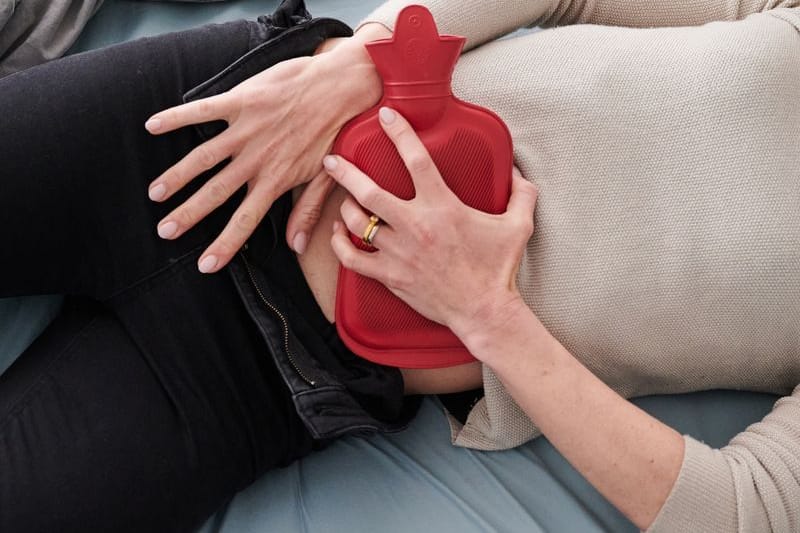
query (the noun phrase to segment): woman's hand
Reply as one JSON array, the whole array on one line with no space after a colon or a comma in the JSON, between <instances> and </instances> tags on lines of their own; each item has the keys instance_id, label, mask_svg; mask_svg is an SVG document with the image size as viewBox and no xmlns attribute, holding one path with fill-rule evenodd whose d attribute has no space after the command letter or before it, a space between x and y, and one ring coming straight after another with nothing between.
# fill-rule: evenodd
<instances>
[{"instance_id":1,"label":"woman's hand","mask_svg":"<svg viewBox=\"0 0 800 533\"><path fill-rule=\"evenodd\" d=\"M369 215L361 206L380 217L383 222L373 240L376 252L363 251L354 246L343 226L337 223L331 242L334 252L345 267L382 283L396 295L426 317L449 327L461 338L469 333L475 325L517 309L521 299L516 288L515 278L524 248L533 231L533 219L537 190L515 170L510 201L505 214L493 215L465 206L446 185L427 151L406 120L393 110L382 108L379 113L382 126L410 171L416 193L412 200L401 200L381 188L349 162L338 156L326 156L324 166L333 178L354 196L342 203L341 214L347 229L360 236L369 223Z\"/></svg>"},{"instance_id":2,"label":"woman's hand","mask_svg":"<svg viewBox=\"0 0 800 533\"><path fill-rule=\"evenodd\" d=\"M199 146L153 181L149 189L149 197L155 201L167 200L197 176L230 158L230 162L185 202L158 223L158 234L165 239L178 238L228 199L243 185L247 185L247 195L223 231L201 256L197 265L202 272L215 272L225 266L251 235L274 201L287 191L318 176L301 198L298 214L293 215L291 224L295 232L308 231L317 220L313 217L330 190L330 179L322 170L320 160L329 151L338 132L349 119L375 104L382 94L380 80L363 47L364 42L390 34L388 30L376 24L366 26L355 37L323 43L319 54L312 57L301 57L280 63L247 80L226 93L169 109L152 116L145 125L152 134L163 134L185 126L216 120L227 121L228 129ZM293 235L290 244L302 254L307 240L307 232L305 237Z\"/></svg>"},{"instance_id":3,"label":"woman's hand","mask_svg":"<svg viewBox=\"0 0 800 533\"><path fill-rule=\"evenodd\" d=\"M384 108L381 112L382 124L410 171L416 191L415 199L403 201L383 190L351 164L335 156L326 157L325 166L338 183L350 191L357 201L385 221L372 241L378 251L371 253L355 248L341 223L336 227L331 243L343 266L381 282L420 313L451 328L473 354L496 373L517 403L558 449L604 496L643 530L650 525L666 499L679 473L683 456L683 440L680 434L623 399L584 367L553 337L520 298L514 282L522 251L533 230L533 215L538 191L516 173L507 210L503 215L490 215L463 205L445 185L423 146L403 117ZM368 214L353 199L343 203L340 211L348 229L361 236L368 223Z\"/></svg>"}]
</instances>

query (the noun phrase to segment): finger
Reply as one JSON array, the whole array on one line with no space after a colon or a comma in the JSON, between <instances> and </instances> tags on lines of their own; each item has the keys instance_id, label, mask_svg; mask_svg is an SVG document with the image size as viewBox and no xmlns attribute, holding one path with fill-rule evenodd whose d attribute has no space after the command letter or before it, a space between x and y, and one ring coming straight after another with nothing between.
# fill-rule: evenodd
<instances>
[{"instance_id":1,"label":"finger","mask_svg":"<svg viewBox=\"0 0 800 533\"><path fill-rule=\"evenodd\" d=\"M331 245L334 252L343 267L367 277L382 281L384 269L381 264L380 255L360 250L354 245L347 234L345 227L338 221L334 223L334 230L331 239Z\"/></svg>"},{"instance_id":2,"label":"finger","mask_svg":"<svg viewBox=\"0 0 800 533\"><path fill-rule=\"evenodd\" d=\"M225 120L233 111L234 99L227 93L213 96L170 108L155 114L146 121L145 128L152 134L156 135L166 133L185 126L218 120Z\"/></svg>"},{"instance_id":3,"label":"finger","mask_svg":"<svg viewBox=\"0 0 800 533\"><path fill-rule=\"evenodd\" d=\"M358 237L363 238L364 232L370 224L370 217L353 199L348 197L341 205L340 209L341 217L349 231ZM375 233L372 242L372 246L378 249L385 249L394 239L394 230L389 226L383 223L379 223L377 232Z\"/></svg>"},{"instance_id":4,"label":"finger","mask_svg":"<svg viewBox=\"0 0 800 533\"><path fill-rule=\"evenodd\" d=\"M449 190L443 180L429 153L407 120L394 110L383 106L379 111L380 122L385 132L395 145L400 156L410 173L417 195L427 198L436 197Z\"/></svg>"},{"instance_id":5,"label":"finger","mask_svg":"<svg viewBox=\"0 0 800 533\"><path fill-rule=\"evenodd\" d=\"M154 201L165 201L199 175L217 165L231 156L239 143L237 137L226 131L195 148L181 160L163 173L151 183L148 192L150 199Z\"/></svg>"},{"instance_id":6,"label":"finger","mask_svg":"<svg viewBox=\"0 0 800 533\"><path fill-rule=\"evenodd\" d=\"M176 239L193 227L215 209L227 201L253 174L253 169L238 160L234 160L206 183L187 200L162 219L158 224L158 235L165 239Z\"/></svg>"},{"instance_id":7,"label":"finger","mask_svg":"<svg viewBox=\"0 0 800 533\"><path fill-rule=\"evenodd\" d=\"M298 198L287 220L286 237L288 245L298 254L304 253L307 247L309 236L313 231L321 216L324 203L336 184L324 169L311 180Z\"/></svg>"},{"instance_id":8,"label":"finger","mask_svg":"<svg viewBox=\"0 0 800 533\"><path fill-rule=\"evenodd\" d=\"M523 237L526 241L532 236L534 229L534 213L539 190L531 183L521 176L520 172L514 172L512 175L512 190L506 212L503 216L510 217L512 222L519 230L519 235Z\"/></svg>"},{"instance_id":9,"label":"finger","mask_svg":"<svg viewBox=\"0 0 800 533\"><path fill-rule=\"evenodd\" d=\"M356 199L358 203L392 225L400 219L402 207L406 202L398 198L380 187L368 176L362 172L351 163L338 156L330 155L323 158L323 164L326 171Z\"/></svg>"},{"instance_id":10,"label":"finger","mask_svg":"<svg viewBox=\"0 0 800 533\"><path fill-rule=\"evenodd\" d=\"M511 193L506 212L515 216L526 217L532 218L538 196L538 190L536 186L524 178L515 167L512 173L512 184Z\"/></svg>"},{"instance_id":11,"label":"finger","mask_svg":"<svg viewBox=\"0 0 800 533\"><path fill-rule=\"evenodd\" d=\"M211 273L216 272L223 268L248 240L271 206L273 199L253 188L247 195L217 239L207 248L198 261L198 269L203 273Z\"/></svg>"}]
</instances>

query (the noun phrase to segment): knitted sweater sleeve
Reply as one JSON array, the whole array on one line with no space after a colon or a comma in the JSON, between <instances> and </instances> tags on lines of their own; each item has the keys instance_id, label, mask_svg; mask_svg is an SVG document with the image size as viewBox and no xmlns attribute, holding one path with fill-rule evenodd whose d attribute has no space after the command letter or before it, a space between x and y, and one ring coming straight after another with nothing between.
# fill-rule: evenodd
<instances>
[{"instance_id":1,"label":"knitted sweater sleeve","mask_svg":"<svg viewBox=\"0 0 800 533\"><path fill-rule=\"evenodd\" d=\"M548 27L579 23L634 27L652 27L700 25L712 21L737 20L752 14L780 7L797 7L800 3L796 0L390 0L380 6L361 22L378 22L392 29L398 12L404 7L411 4L425 5L433 14L441 33L461 35L468 38L464 51L523 27L534 26Z\"/></svg>"},{"instance_id":2,"label":"knitted sweater sleeve","mask_svg":"<svg viewBox=\"0 0 800 533\"><path fill-rule=\"evenodd\" d=\"M720 449L714 449L688 436L684 437L686 445L683 463L679 476L667 500L647 533L684 531L725 532L777 532L800 531L800 385L792 395L779 399L771 413L732 439L728 445Z\"/></svg>"},{"instance_id":3,"label":"knitted sweater sleeve","mask_svg":"<svg viewBox=\"0 0 800 533\"><path fill-rule=\"evenodd\" d=\"M398 11L412 1L429 6L442 32L465 35L473 47L523 26L581 23L633 27L670 26L657 31L594 26L567 28L480 47L463 58L454 77L454 92L464 99L494 109L512 126L517 158L525 175L538 175L542 189L577 198L578 183L589 183L600 174L595 159L581 152L583 139L603 139L596 133L612 132L619 137L610 149L616 160L612 166L615 180L625 171L641 177L642 161L636 154L656 145L636 142L632 118L639 115L657 126L660 141L651 153L659 176L666 176L668 154L703 142L692 128L705 128L705 121L730 119L731 129L722 137L744 139L740 133L750 131L751 139L765 139L765 123L796 138L796 127L784 128L796 119L797 59L800 55L800 0L498 0L391 0L367 18L391 27ZM800 531L800 386L791 395L780 400L764 420L748 428L718 450L687 436L681 473L649 532L698 531L702 532ZM486 400L457 437L457 443L489 450L530 440L536 430L506 395L495 378L496 388L488 387ZM564 327L561 332L581 360L625 396L650 392L640 375L651 376L636 365L653 364L658 358L635 358L649 349L634 350L608 350L593 360L597 338L587 343ZM693 378L724 368L688 358L683 362L675 357L669 374L657 374L662 384L672 382L697 390L708 385ZM646 100L652 94L675 94L695 89L708 96L664 114L669 97L651 107ZM742 158L742 146L726 150L723 144L702 144L726 155L721 169L735 176ZM706 173L685 157L675 157L670 172L698 172L713 182L720 170ZM734 386L751 353L726 360L732 370L723 383ZM548 307L548 291L529 291L552 320L563 318L558 308ZM594 64L615 72L598 82L588 74ZM548 214L544 201L537 209L544 222L559 220L557 206ZM749 20L700 28L671 28L745 18ZM775 108L770 122L751 122L745 110L758 117ZM532 259L523 275L532 277L545 267ZM624 92L628 101L622 102L617 95L626 84L643 95L640 101L634 91ZM796 337L788 343L788 358L798 358ZM766 170L771 160L766 155L752 168ZM547 249L542 236L530 254ZM771 144L745 143L763 152ZM720 156L713 151L697 151L707 159ZM558 293L560 307L569 295L567 290ZM719 92L704 92L716 82ZM619 183L646 183L621 179ZM611 60L627 53L626 60ZM687 128L694 114L699 119Z\"/></svg>"}]
</instances>

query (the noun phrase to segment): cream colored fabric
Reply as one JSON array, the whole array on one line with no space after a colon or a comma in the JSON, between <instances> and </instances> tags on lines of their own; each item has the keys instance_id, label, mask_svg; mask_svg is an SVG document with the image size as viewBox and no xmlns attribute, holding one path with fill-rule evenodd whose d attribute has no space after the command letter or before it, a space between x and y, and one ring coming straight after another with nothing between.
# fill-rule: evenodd
<instances>
[{"instance_id":1,"label":"cream colored fabric","mask_svg":"<svg viewBox=\"0 0 800 533\"><path fill-rule=\"evenodd\" d=\"M471 49L462 56L453 79L454 92L464 99L494 109L507 123L514 137L516 164L540 189L535 232L521 265L519 283L524 298L551 332L586 366L623 396L728 388L789 394L800 381L800 1L648 0L514 0L414 0L431 8L442 32L466 35ZM651 531L799 531L800 390L763 422L743 433L721 451L714 451L687 437L687 451L679 480ZM474 407L464 428L455 428L454 443L481 449L507 449L533 438L538 432L489 369L484 369L486 397ZM391 0L366 19L391 26L399 9L409 2ZM517 38L491 41L523 25L561 26Z\"/></svg>"}]
</instances>

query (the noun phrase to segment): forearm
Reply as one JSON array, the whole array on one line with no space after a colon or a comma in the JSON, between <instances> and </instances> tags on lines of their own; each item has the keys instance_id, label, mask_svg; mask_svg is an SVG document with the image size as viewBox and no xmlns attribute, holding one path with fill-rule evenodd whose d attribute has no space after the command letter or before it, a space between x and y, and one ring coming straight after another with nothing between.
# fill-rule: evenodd
<instances>
[{"instance_id":1,"label":"forearm","mask_svg":"<svg viewBox=\"0 0 800 533\"><path fill-rule=\"evenodd\" d=\"M440 33L466 36L465 51L524 26L533 24L547 13L556 0L511 0L501 1L467 0L389 0L368 15L361 24L379 23L392 30L398 14L404 7L414 4L421 4L428 8L433 15Z\"/></svg>"},{"instance_id":2,"label":"forearm","mask_svg":"<svg viewBox=\"0 0 800 533\"><path fill-rule=\"evenodd\" d=\"M696 26L710 22L729 20L740 20L754 13L759 13L780 7L797 7L800 3L796 0L618 0L582 0L572 3L569 10L554 22L562 24L586 23L613 26L626 26L642 28L676 26Z\"/></svg>"},{"instance_id":3,"label":"forearm","mask_svg":"<svg viewBox=\"0 0 800 533\"><path fill-rule=\"evenodd\" d=\"M516 402L571 464L616 507L639 527L645 529L651 524L667 497L679 473L683 457L684 441L680 434L652 417L621 397L596 377L551 336L530 310L520 302L489 320L482 320L483 327L463 336L469 349L495 372Z\"/></svg>"},{"instance_id":4,"label":"forearm","mask_svg":"<svg viewBox=\"0 0 800 533\"><path fill-rule=\"evenodd\" d=\"M751 14L765 11L778 7L800 7L800 0L504 0L389 0L366 17L363 23L379 23L391 29L400 10L409 4L423 4L431 10L441 33L455 34L467 37L466 50L484 43L525 26L555 26L582 23L616 26L643 27L690 26L715 21L742 19Z\"/></svg>"},{"instance_id":5,"label":"forearm","mask_svg":"<svg viewBox=\"0 0 800 533\"><path fill-rule=\"evenodd\" d=\"M549 26L584 23L614 26L643 27L695 26L715 21L730 21L743 19L749 15L780 7L796 7L800 5L799 0L587 0L567 1L554 1L558 6L543 24Z\"/></svg>"}]
</instances>

